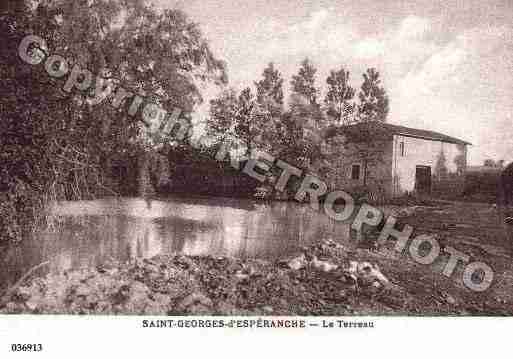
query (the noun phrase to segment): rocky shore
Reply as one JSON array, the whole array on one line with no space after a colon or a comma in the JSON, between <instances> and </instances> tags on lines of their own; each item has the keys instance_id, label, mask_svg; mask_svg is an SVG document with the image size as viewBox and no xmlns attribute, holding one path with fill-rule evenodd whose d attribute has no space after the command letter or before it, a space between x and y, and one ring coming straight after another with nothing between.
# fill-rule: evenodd
<instances>
[{"instance_id":1,"label":"rocky shore","mask_svg":"<svg viewBox=\"0 0 513 359\"><path fill-rule=\"evenodd\" d=\"M412 284L405 279L410 274L389 258L381 258L367 250L351 250L332 240L325 240L321 243L304 249L297 256L273 262L251 259L246 260L223 257L158 256L151 259L139 260L130 263L110 265L86 270L50 274L45 277L28 279L1 299L2 313L91 314L209 315L383 315L387 314L412 315L478 314L485 310L492 313L503 313L506 309L486 308L461 296L458 290L450 294L435 280L425 279L425 283Z\"/></svg>"}]
</instances>

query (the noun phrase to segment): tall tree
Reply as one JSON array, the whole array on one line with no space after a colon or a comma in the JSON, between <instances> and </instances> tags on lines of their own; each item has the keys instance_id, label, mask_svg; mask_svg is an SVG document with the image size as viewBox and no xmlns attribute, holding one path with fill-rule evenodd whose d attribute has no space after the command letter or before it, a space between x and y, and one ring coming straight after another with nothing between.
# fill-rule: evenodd
<instances>
[{"instance_id":1,"label":"tall tree","mask_svg":"<svg viewBox=\"0 0 513 359\"><path fill-rule=\"evenodd\" d=\"M358 122L386 122L389 110L389 100L385 90L381 83L380 74L375 68L369 68L363 75L363 82L359 93L358 118Z\"/></svg>"},{"instance_id":2,"label":"tall tree","mask_svg":"<svg viewBox=\"0 0 513 359\"><path fill-rule=\"evenodd\" d=\"M318 106L317 98L318 94L318 90L315 85L316 75L317 70L308 58L307 58L302 61L298 74L293 75L291 82L292 88L292 92L297 95L304 96L311 106Z\"/></svg>"},{"instance_id":3,"label":"tall tree","mask_svg":"<svg viewBox=\"0 0 513 359\"><path fill-rule=\"evenodd\" d=\"M325 104L327 108L327 114L329 118L333 120L336 125L346 125L352 122L356 106L353 101L355 94L355 89L349 84L350 73L343 68L342 68L337 71L331 71L326 81L328 86L328 90L325 99Z\"/></svg>"},{"instance_id":4,"label":"tall tree","mask_svg":"<svg viewBox=\"0 0 513 359\"><path fill-rule=\"evenodd\" d=\"M256 102L250 88L245 88L240 94L238 98L238 110L235 119L235 128L234 126L235 135L243 142L246 149L246 156L250 153L253 148L253 143L255 139L260 131L258 124L254 121L255 115L255 111Z\"/></svg>"},{"instance_id":5,"label":"tall tree","mask_svg":"<svg viewBox=\"0 0 513 359\"><path fill-rule=\"evenodd\" d=\"M220 95L210 101L210 115L207 120L208 127L207 129L210 135L217 137L217 139L221 141L230 139L230 137L234 135L233 130L233 125L238 112L238 99L236 91L231 88L222 91Z\"/></svg>"},{"instance_id":6,"label":"tall tree","mask_svg":"<svg viewBox=\"0 0 513 359\"><path fill-rule=\"evenodd\" d=\"M280 156L295 165L305 169L312 169L312 166L319 157L321 144L320 131L324 124L324 117L317 99L318 95L318 90L315 85L316 75L317 70L309 60L305 58L302 62L297 74L293 76L291 82L290 107L288 112L282 116L281 122L278 128L279 137L278 138Z\"/></svg>"},{"instance_id":7,"label":"tall tree","mask_svg":"<svg viewBox=\"0 0 513 359\"><path fill-rule=\"evenodd\" d=\"M284 80L280 72L275 68L273 63L271 61L262 73L262 79L256 82L255 83L257 94L257 101L259 105L271 108L273 115L279 115L283 110L284 97L283 86Z\"/></svg>"},{"instance_id":8,"label":"tall tree","mask_svg":"<svg viewBox=\"0 0 513 359\"><path fill-rule=\"evenodd\" d=\"M226 79L224 64L213 55L197 24L193 23L182 11L171 9L158 12L141 0L102 0L88 1L42 0L35 11L37 20L34 24L34 31L47 37L52 52L61 53L81 67L112 81L114 86L119 85L135 94L145 97L147 102L152 102L169 111L180 108L183 117L188 118L196 105L203 101L197 83L204 82L225 83ZM92 105L90 99L91 93L76 93L70 95L80 100L82 113L79 117L91 133L96 132L91 138L104 158L109 158L119 152L129 150L140 155L143 168L148 168L148 152L155 153L167 138L159 132L166 124L146 125L136 116L134 120L126 116L126 112L113 108L105 101L98 105ZM119 138L118 133L129 133L129 138ZM105 131L106 123L110 123L111 131ZM133 99L128 98L124 105L129 105Z\"/></svg>"},{"instance_id":9,"label":"tall tree","mask_svg":"<svg viewBox=\"0 0 513 359\"><path fill-rule=\"evenodd\" d=\"M271 61L262 73L262 78L254 83L256 88L256 101L258 106L255 110L255 116L254 120L258 122L261 126L261 132L258 137L259 147L270 149L276 145L278 133L276 129L278 124L281 120L284 110L284 95L283 86L284 80L281 74L275 67Z\"/></svg>"},{"instance_id":10,"label":"tall tree","mask_svg":"<svg viewBox=\"0 0 513 359\"><path fill-rule=\"evenodd\" d=\"M349 126L345 132L346 140L345 147L351 152L350 156L358 158L362 164L362 170L363 184L366 188L369 184L369 175L370 171L376 171L374 178L374 182L380 182L379 176L377 172L384 158L386 139L388 135L386 130L380 125L386 121L389 110L389 100L385 90L381 83L379 72L375 68L370 68L363 75L363 82L359 94L358 112L355 120L356 126ZM374 187L382 185L378 183L373 183Z\"/></svg>"},{"instance_id":11,"label":"tall tree","mask_svg":"<svg viewBox=\"0 0 513 359\"><path fill-rule=\"evenodd\" d=\"M319 92L315 85L316 77L316 69L309 59L302 60L302 62L297 74L293 76L291 82L292 92L290 96L290 110L292 117L302 122L302 124L305 128L308 134L311 130L314 133L318 133L325 124L324 116L321 110L321 107L317 101L318 93Z\"/></svg>"},{"instance_id":12,"label":"tall tree","mask_svg":"<svg viewBox=\"0 0 513 359\"><path fill-rule=\"evenodd\" d=\"M232 141L240 143L243 147L245 156L249 154L253 148L257 147L256 139L259 135L261 131L257 115L257 111L256 101L252 93L250 88L246 88L237 96L236 92L232 89L225 91L217 98L212 100L210 104L210 115L208 121L209 129L210 133L219 139Z\"/></svg>"}]
</instances>

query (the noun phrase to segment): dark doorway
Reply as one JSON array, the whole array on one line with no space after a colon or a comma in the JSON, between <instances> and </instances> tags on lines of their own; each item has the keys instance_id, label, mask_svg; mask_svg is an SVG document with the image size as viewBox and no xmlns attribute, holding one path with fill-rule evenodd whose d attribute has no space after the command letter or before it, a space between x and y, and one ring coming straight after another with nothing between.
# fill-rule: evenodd
<instances>
[{"instance_id":1,"label":"dark doorway","mask_svg":"<svg viewBox=\"0 0 513 359\"><path fill-rule=\"evenodd\" d=\"M424 195L431 193L431 167L427 166L416 166L415 185L415 190L417 194Z\"/></svg>"}]
</instances>

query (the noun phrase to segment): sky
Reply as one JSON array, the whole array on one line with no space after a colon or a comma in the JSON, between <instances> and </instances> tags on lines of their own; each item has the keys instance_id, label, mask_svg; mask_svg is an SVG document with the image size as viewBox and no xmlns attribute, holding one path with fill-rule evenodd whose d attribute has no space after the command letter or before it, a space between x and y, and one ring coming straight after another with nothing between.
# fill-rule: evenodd
<instances>
[{"instance_id":1,"label":"sky","mask_svg":"<svg viewBox=\"0 0 513 359\"><path fill-rule=\"evenodd\" d=\"M441 132L470 142L468 164L479 165L486 159L513 161L513 1L509 0L381 0L302 0L152 0L156 6L182 9L200 26L216 55L227 62L230 86L240 89L252 85L269 62L274 62L285 78L287 91L291 76L298 71L300 61L307 56L318 68L317 87L324 88L328 72L342 66L350 71L352 86L359 88L365 68L376 67L381 74L390 99L388 122ZM211 89L205 89L205 104L215 94Z\"/></svg>"}]
</instances>

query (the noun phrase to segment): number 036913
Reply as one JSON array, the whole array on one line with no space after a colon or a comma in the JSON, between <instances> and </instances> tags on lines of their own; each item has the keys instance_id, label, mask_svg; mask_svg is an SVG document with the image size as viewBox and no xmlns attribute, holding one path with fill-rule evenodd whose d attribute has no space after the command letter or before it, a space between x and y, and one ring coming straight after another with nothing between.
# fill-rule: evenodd
<instances>
[{"instance_id":1,"label":"number 036913","mask_svg":"<svg viewBox=\"0 0 513 359\"><path fill-rule=\"evenodd\" d=\"M39 352L43 350L42 344L11 344L11 351L14 352Z\"/></svg>"}]
</instances>

